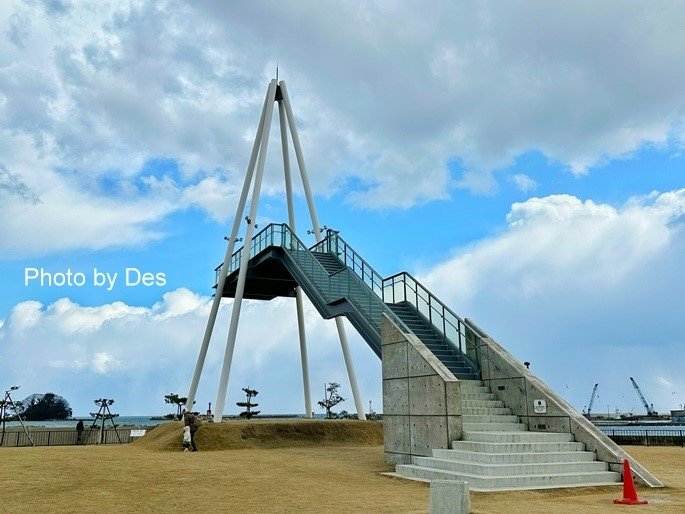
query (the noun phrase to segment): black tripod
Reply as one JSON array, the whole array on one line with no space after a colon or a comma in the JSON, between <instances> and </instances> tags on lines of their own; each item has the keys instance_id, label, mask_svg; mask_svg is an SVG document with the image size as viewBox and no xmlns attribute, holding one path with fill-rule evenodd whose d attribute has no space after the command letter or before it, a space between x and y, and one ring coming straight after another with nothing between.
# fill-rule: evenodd
<instances>
[{"instance_id":1,"label":"black tripod","mask_svg":"<svg viewBox=\"0 0 685 514\"><path fill-rule=\"evenodd\" d=\"M0 436L0 446L2 446L4 442L7 414L9 408L12 408L28 439L33 447L35 444L28 431L24 423L20 413L17 409L17 403L15 403L11 397L11 391L19 390L19 386L13 386L8 391L6 389L4 398L0 403L0 419L2 424L2 428Z\"/></svg>"},{"instance_id":2,"label":"black tripod","mask_svg":"<svg viewBox=\"0 0 685 514\"><path fill-rule=\"evenodd\" d=\"M114 399L99 398L93 402L100 407L97 413L89 413L95 418L89 430L85 440L87 442L93 429L97 426L99 420L101 420L100 432L99 439L97 444L102 444L104 441L104 428L106 420L110 420L120 445L122 442L119 435L113 420L113 418L117 417L120 415L111 413L109 406L114 403Z\"/></svg>"}]
</instances>

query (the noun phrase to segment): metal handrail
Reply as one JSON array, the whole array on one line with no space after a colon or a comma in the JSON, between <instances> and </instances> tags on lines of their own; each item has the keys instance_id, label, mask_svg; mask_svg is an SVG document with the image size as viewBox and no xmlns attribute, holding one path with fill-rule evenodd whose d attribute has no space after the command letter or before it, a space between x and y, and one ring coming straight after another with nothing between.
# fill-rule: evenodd
<instances>
[{"instance_id":1,"label":"metal handrail","mask_svg":"<svg viewBox=\"0 0 685 514\"><path fill-rule=\"evenodd\" d=\"M477 367L479 358L473 356L478 352L478 346L475 341L469 341L467 336L472 334L474 338L483 339L484 335L462 319L410 274L403 272L384 278L334 230L328 229L326 238L309 248L295 235L287 224L270 224L253 237L250 247L251 257L271 246L281 246L290 250L306 251L308 258L303 253L294 258L305 267L316 266L316 272L311 268L312 273L317 275L319 282L326 276L327 283L323 285L329 300L344 294L352 303L359 303L352 291L349 277L346 281L343 276L348 269L357 276L369 291L356 290L364 296L370 294L378 299L382 310L402 328L410 332L406 325L386 304L408 302L434 327L447 343L464 355L471 354L471 359ZM329 275L321 263L310 254L310 252L324 252L334 254L345 266L340 272ZM244 246L232 255L229 266L229 272L235 271L239 267ZM367 298L368 308L371 309L371 298ZM217 277L222 265L215 269ZM358 305L364 313L366 305ZM374 325L378 325L377 320L370 320ZM463 351L466 345L469 351ZM308 260L305 266L303 260Z\"/></svg>"},{"instance_id":2,"label":"metal handrail","mask_svg":"<svg viewBox=\"0 0 685 514\"><path fill-rule=\"evenodd\" d=\"M403 272L384 278L334 230L328 229L326 238L312 247L311 251L327 251L334 254L347 266L358 275L384 303L399 303L395 295L395 286L399 277L403 283L404 299L410 303L438 330L448 343L463 353L463 344L466 338L465 329L466 323L409 273ZM407 293L407 289L412 289L414 283L414 302ZM420 298L421 296L428 310L422 312ZM391 285L392 299L386 296L386 290ZM477 337L482 337L480 333L475 333Z\"/></svg>"},{"instance_id":3,"label":"metal handrail","mask_svg":"<svg viewBox=\"0 0 685 514\"><path fill-rule=\"evenodd\" d=\"M336 255L344 265L350 267L362 280L375 293L382 299L383 277L341 237L337 231L328 229L326 238L315 246L316 250L312 251L327 251Z\"/></svg>"},{"instance_id":4,"label":"metal handrail","mask_svg":"<svg viewBox=\"0 0 685 514\"><path fill-rule=\"evenodd\" d=\"M335 234L331 230L326 238L309 249L294 233L287 224L270 224L253 237L250 247L250 258L270 246L279 246L289 250L292 258L298 262L305 273L310 272L312 278L318 281L329 302L344 295L364 313L370 312L371 304L375 303L403 329L409 331L409 329L399 317L384 304L380 295L372 289L367 281L362 280L363 287L354 287L349 275L350 270L354 270L354 276L360 277L353 267L345 267L338 273L330 275L319 261L311 255L311 251L322 251L337 254L335 249L340 247L335 238L330 236ZM229 273L234 271L238 268L242 258L243 246L232 254L229 264ZM373 273L376 278L381 276L364 261L363 269ZM380 330L380 325L378 320L369 319L376 328ZM215 270L218 284L218 275L224 264L220 264ZM363 259L354 251L353 257L360 263ZM351 249L347 244L343 242L343 248ZM327 279L325 285L320 282L325 278ZM376 290L381 290L379 285ZM359 299L360 294L363 298Z\"/></svg>"}]
</instances>

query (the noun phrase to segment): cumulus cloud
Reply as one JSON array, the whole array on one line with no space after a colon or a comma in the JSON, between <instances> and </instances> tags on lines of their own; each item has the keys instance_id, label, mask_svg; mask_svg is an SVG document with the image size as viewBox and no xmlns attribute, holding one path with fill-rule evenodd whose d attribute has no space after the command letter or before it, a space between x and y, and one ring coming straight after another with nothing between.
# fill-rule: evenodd
<instances>
[{"instance_id":1,"label":"cumulus cloud","mask_svg":"<svg viewBox=\"0 0 685 514\"><path fill-rule=\"evenodd\" d=\"M164 294L160 300L149 307L134 306L119 302L94 306L82 306L64 297L47 306L35 301L21 302L14 307L4 324L0 324L1 355L13 355L12 364L0 358L0 372L8 381L21 384L26 391L54 390L68 399L77 413L87 414L93 399L100 395L116 398L119 413L139 414L164 412L163 396L171 391L185 394L193 371L212 299L182 288ZM299 347L294 301L280 299L269 302L244 302L229 386L226 412L236 412L234 402L240 400L240 388L249 385L259 389L263 411L275 413L296 413L304 411L299 358ZM337 380L347 392L349 388L334 324L321 319L312 306L307 303L306 316L312 385ZM198 395L202 411L208 402L214 402L227 334L231 303L227 300L220 311ZM380 362L364 342L350 329L350 341L364 399L380 402ZM354 409L351 399L341 408Z\"/></svg>"},{"instance_id":2,"label":"cumulus cloud","mask_svg":"<svg viewBox=\"0 0 685 514\"><path fill-rule=\"evenodd\" d=\"M680 375L678 364L685 340L679 320L684 306L681 291L685 283L682 266L685 261L685 189L632 198L619 208L562 194L533 199L512 205L504 230L496 236L457 250L453 257L423 273L423 280L458 313L472 318L522 360L533 361L533 369L560 391L571 383L570 399L579 407L584 406L592 384L600 381L606 401L630 409L632 396L625 398L625 391L631 391L628 376L635 376L661 411L671 408L674 401L666 384Z\"/></svg>"},{"instance_id":3,"label":"cumulus cloud","mask_svg":"<svg viewBox=\"0 0 685 514\"><path fill-rule=\"evenodd\" d=\"M87 4L11 1L1 15L0 134L12 151L5 165L26 178L28 154L42 155L48 168L66 170L83 177L116 175L127 180L140 175L146 160L161 156L177 160L183 177L181 197L222 220L227 214L217 192L232 194L245 166L267 79L274 74L276 59L287 78L315 190L328 195L349 188L348 201L363 208L405 207L447 197L455 184L486 193L497 188L495 171L522 153L534 148L579 175L610 159L625 158L646 145L679 145L683 139L685 73L679 64L685 36L677 21L683 17L683 6L671 3L625 10L620 2L604 2L601 7L580 2L557 8L541 8L538 4L512 3L496 8L479 2L462 4L409 2L401 5L354 3L314 6L282 1L265 16L259 5L212 2L99 2L97 10ZM446 163L456 156L464 163L464 175L452 178ZM267 182L281 184L278 166L269 166Z\"/></svg>"}]
</instances>

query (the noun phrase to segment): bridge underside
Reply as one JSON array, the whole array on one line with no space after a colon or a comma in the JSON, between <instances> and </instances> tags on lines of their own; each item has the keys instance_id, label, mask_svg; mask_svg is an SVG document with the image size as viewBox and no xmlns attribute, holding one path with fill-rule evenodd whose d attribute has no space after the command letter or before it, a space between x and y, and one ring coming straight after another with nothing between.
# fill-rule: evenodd
<instances>
[{"instance_id":1,"label":"bridge underside","mask_svg":"<svg viewBox=\"0 0 685 514\"><path fill-rule=\"evenodd\" d=\"M251 258L248 264L244 294L244 299L263 300L270 300L276 297L295 297L295 288L299 285L282 261L282 252L275 248L270 248ZM234 298L238 279L238 269L227 276L221 297Z\"/></svg>"}]
</instances>

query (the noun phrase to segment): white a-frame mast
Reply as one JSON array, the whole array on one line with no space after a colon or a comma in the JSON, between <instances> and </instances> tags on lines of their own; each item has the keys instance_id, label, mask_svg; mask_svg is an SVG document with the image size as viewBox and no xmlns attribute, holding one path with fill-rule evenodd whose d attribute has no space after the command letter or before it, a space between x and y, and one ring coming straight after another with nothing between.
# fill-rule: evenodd
<instances>
[{"instance_id":1,"label":"white a-frame mast","mask_svg":"<svg viewBox=\"0 0 685 514\"><path fill-rule=\"evenodd\" d=\"M322 240L321 231L293 114L285 82L273 80L269 84L238 205L223 264L218 277L216 291L188 394L187 406L193 405L224 288L229 266L243 217L250 187L254 181L249 213L244 219L247 224L244 239L245 247L249 248L253 236L264 170L274 102L278 102L278 106L288 212L288 224L295 233L295 220L286 123L289 127L313 228L317 243ZM243 251L242 253L223 364L214 411L214 421L219 422L222 418L245 284L250 251ZM311 401L305 330L301 287L295 289L306 417L313 417ZM359 419L366 419L342 319L338 316L335 320L357 413Z\"/></svg>"}]
</instances>

